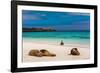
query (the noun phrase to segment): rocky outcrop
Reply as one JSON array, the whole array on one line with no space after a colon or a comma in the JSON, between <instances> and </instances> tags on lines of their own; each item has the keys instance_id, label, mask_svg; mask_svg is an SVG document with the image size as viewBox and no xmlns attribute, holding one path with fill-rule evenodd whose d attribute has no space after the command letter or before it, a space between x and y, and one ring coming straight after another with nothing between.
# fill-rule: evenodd
<instances>
[{"instance_id":1,"label":"rocky outcrop","mask_svg":"<svg viewBox=\"0 0 100 73\"><path fill-rule=\"evenodd\" d=\"M33 31L37 32L44 31L48 32L52 31L56 31L56 30L49 28L23 28L22 31L25 32L33 32Z\"/></svg>"}]
</instances>

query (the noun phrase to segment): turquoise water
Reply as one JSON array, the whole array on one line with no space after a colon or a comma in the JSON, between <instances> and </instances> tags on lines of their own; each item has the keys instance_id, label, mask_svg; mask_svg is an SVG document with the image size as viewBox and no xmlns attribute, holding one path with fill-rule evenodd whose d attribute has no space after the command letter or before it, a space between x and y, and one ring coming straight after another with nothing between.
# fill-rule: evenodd
<instances>
[{"instance_id":1,"label":"turquoise water","mask_svg":"<svg viewBox=\"0 0 100 73\"><path fill-rule=\"evenodd\" d=\"M61 41L62 39L64 43L68 43L72 44L70 43L81 44L89 44L90 42L90 32L88 31L80 31L82 32L76 31L77 32L73 31L69 31L71 32L23 32L22 36L23 38L24 39L34 41L48 42L52 42L55 43L53 42L57 43Z\"/></svg>"}]
</instances>

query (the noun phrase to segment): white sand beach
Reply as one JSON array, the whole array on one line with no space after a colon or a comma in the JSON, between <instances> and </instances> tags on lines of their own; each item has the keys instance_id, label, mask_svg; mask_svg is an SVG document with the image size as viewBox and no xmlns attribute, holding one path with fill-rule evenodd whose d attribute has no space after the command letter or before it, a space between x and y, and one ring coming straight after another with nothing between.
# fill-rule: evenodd
<instances>
[{"instance_id":1,"label":"white sand beach","mask_svg":"<svg viewBox=\"0 0 100 73\"><path fill-rule=\"evenodd\" d=\"M38 62L53 61L59 61L74 60L80 60L89 59L90 57L90 47L85 45L81 45L69 44L62 45L62 46L58 44L52 44L46 43L42 43L38 41L38 42L29 41L25 40L23 40L23 62ZM41 57L29 56L28 54L30 50L33 50L31 49L36 49L40 50L41 49L45 49L52 53L56 54L56 56L54 57ZM79 56L68 55L70 54L70 50L73 48L77 48L79 50L80 54Z\"/></svg>"}]
</instances>

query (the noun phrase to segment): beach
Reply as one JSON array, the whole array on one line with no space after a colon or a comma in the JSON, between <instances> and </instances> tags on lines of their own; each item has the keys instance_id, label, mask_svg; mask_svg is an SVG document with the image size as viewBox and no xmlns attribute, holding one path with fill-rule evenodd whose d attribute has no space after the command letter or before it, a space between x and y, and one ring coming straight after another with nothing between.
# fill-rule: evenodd
<instances>
[{"instance_id":1,"label":"beach","mask_svg":"<svg viewBox=\"0 0 100 73\"><path fill-rule=\"evenodd\" d=\"M22 45L23 45L21 50L22 54L22 62L30 62L28 63L34 62L38 62L55 61L64 61L71 60L69 61L78 60L83 60L90 59L90 51L92 47L90 48L91 45L90 44L91 39L90 36L90 13L76 12L70 11L72 12L62 11L51 11L53 10L48 11L28 10L22 10ZM70 53L73 48L74 48L74 54L70 54ZM30 52L32 49L33 51L30 54ZM45 56L44 52L45 50L46 54ZM35 53L34 55L34 51L35 49ZM49 51L50 53L46 53ZM40 51L41 49L42 51L42 52ZM51 56L52 54L54 56ZM77 50L77 55L76 53ZM49 54L51 53L51 55ZM56 57L55 55L56 53ZM41 56L43 57L40 57Z\"/></svg>"},{"instance_id":2,"label":"beach","mask_svg":"<svg viewBox=\"0 0 100 73\"><path fill-rule=\"evenodd\" d=\"M38 62L53 61L60 61L75 60L83 60L91 58L90 57L90 49L89 45L84 44L86 45L80 44L75 44L71 43L73 44L67 43L63 45L58 44L60 43L55 43L55 42L51 44L52 43L40 41L35 42L37 41L35 41L27 40L23 39L23 62ZM56 54L56 56L54 57L47 57L43 56L45 57L40 57L30 56L28 55L30 50L34 50L35 49L39 50L43 49L47 50L52 53ZM70 55L70 50L73 48L77 48L79 50L80 54L79 56Z\"/></svg>"}]
</instances>

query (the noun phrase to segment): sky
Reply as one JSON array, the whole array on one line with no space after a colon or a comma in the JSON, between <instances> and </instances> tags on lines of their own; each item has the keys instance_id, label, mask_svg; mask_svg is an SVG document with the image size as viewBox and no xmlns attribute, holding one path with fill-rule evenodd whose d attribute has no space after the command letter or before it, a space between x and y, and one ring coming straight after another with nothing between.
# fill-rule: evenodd
<instances>
[{"instance_id":1,"label":"sky","mask_svg":"<svg viewBox=\"0 0 100 73\"><path fill-rule=\"evenodd\" d=\"M59 31L63 31L76 30L88 30L89 32L90 28L90 14L88 13L71 12L60 12L46 11L42 11L28 10L22 10L22 27L25 28L34 28L32 27L39 28L51 28Z\"/></svg>"}]
</instances>

